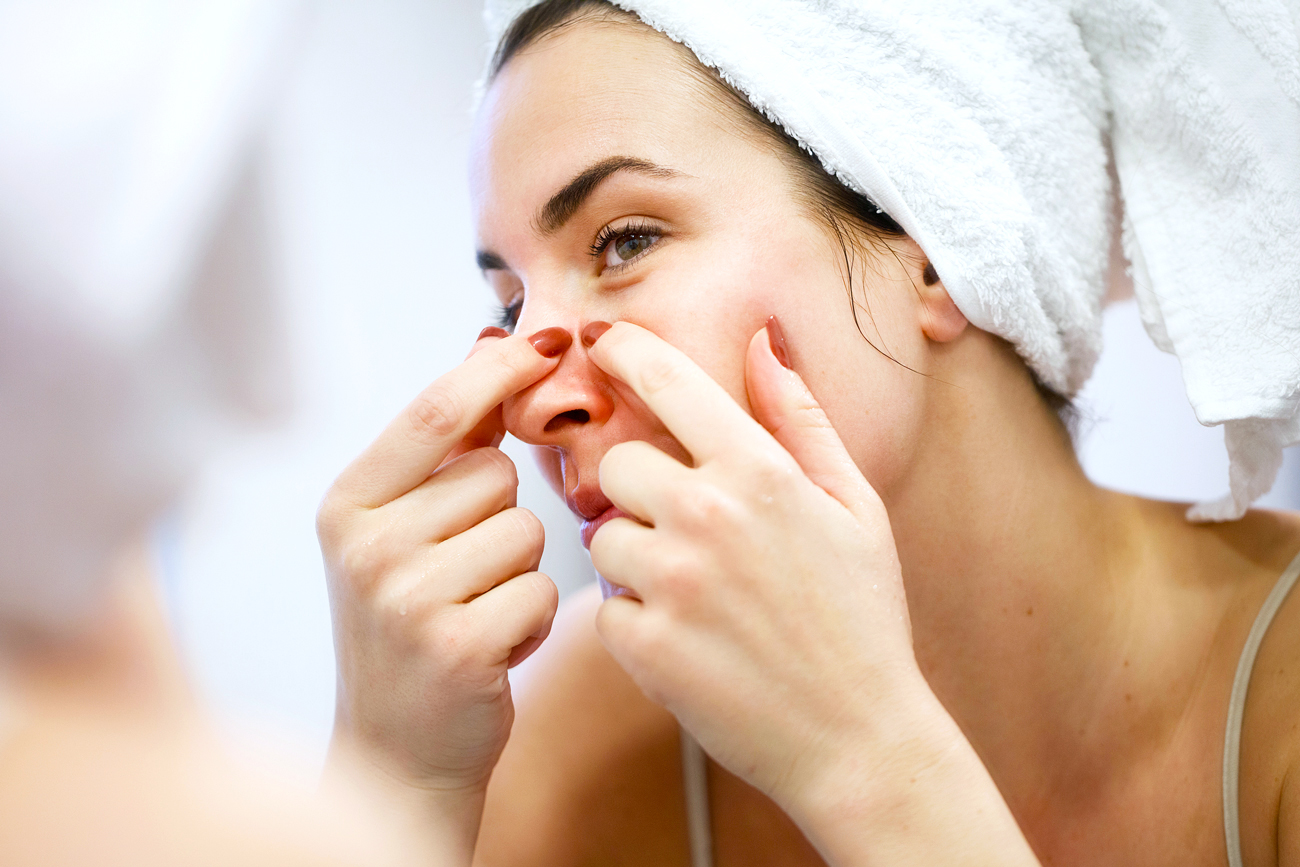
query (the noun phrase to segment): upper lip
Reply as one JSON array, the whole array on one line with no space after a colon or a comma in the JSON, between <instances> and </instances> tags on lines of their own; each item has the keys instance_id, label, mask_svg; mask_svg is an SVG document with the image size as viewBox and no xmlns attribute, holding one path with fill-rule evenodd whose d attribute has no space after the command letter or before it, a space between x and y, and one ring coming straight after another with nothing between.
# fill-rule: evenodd
<instances>
[{"instance_id":1,"label":"upper lip","mask_svg":"<svg viewBox=\"0 0 1300 867\"><path fill-rule=\"evenodd\" d=\"M585 520L590 521L598 517L613 506L612 502L602 493L598 487L584 487L580 485L572 494L566 494L565 501L570 510Z\"/></svg>"}]
</instances>

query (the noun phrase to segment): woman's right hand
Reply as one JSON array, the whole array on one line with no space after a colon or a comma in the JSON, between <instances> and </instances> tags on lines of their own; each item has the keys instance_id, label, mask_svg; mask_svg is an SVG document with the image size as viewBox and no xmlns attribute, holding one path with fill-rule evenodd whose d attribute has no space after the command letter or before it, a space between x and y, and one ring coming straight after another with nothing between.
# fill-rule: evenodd
<instances>
[{"instance_id":1,"label":"woman's right hand","mask_svg":"<svg viewBox=\"0 0 1300 867\"><path fill-rule=\"evenodd\" d=\"M551 372L567 344L567 333L554 328L528 339L486 329L464 364L434 382L342 473L323 500L317 524L329 585L339 677L334 741L351 744L398 781L430 795L471 805L478 802L510 731L514 713L506 670L530 654L547 635L559 600L555 584L537 571L544 543L543 526L530 511L516 507L517 476L513 462L496 448L503 437L500 402Z\"/></svg>"}]
</instances>

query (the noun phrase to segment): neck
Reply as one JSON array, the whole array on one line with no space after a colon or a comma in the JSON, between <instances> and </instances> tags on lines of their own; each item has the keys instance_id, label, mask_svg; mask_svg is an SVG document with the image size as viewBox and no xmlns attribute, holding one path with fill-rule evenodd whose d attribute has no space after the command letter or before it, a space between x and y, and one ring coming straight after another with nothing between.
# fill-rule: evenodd
<instances>
[{"instance_id":1,"label":"neck","mask_svg":"<svg viewBox=\"0 0 1300 867\"><path fill-rule=\"evenodd\" d=\"M904 574L918 662L937 695L959 723L1003 786L1035 790L1080 782L1079 773L1098 774L1151 745L1134 738L1134 718L1148 711L1126 703L1126 696L1167 696L1179 687L1162 661L1187 656L1169 645L1204 632L1153 628L1149 612L1169 609L1151 603L1168 585L1152 577L1161 567L1169 540L1181 532L1167 509L1097 488L1086 478L1061 427L1016 362L1019 377L1006 389L951 388L933 416L927 445L904 480L886 495ZM1152 707L1139 728L1157 739L1169 736L1170 704Z\"/></svg>"}]
</instances>

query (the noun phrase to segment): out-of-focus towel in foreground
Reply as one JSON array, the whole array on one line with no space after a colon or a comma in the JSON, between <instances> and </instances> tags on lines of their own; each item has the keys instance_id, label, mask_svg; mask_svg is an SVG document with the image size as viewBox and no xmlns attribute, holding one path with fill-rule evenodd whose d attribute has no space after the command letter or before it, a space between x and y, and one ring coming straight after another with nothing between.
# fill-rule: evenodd
<instances>
[{"instance_id":1,"label":"out-of-focus towel in foreground","mask_svg":"<svg viewBox=\"0 0 1300 867\"><path fill-rule=\"evenodd\" d=\"M0 4L0 552L0 625L65 631L90 616L101 597L109 558L172 498L202 453L231 421L265 414L283 401L286 379L270 269L258 217L262 197L255 169L264 120L305 16L298 0L10 0Z\"/></svg>"}]
</instances>

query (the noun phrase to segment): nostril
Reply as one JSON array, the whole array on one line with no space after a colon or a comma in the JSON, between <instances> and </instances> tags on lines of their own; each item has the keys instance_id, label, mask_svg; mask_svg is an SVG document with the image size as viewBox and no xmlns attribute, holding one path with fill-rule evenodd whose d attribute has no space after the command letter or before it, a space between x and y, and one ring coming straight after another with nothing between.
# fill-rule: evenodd
<instances>
[{"instance_id":1,"label":"nostril","mask_svg":"<svg viewBox=\"0 0 1300 867\"><path fill-rule=\"evenodd\" d=\"M590 419L590 414L585 410L578 409L564 412L557 415L553 418L545 425L544 430L547 434L557 431L568 423L586 424Z\"/></svg>"}]
</instances>

